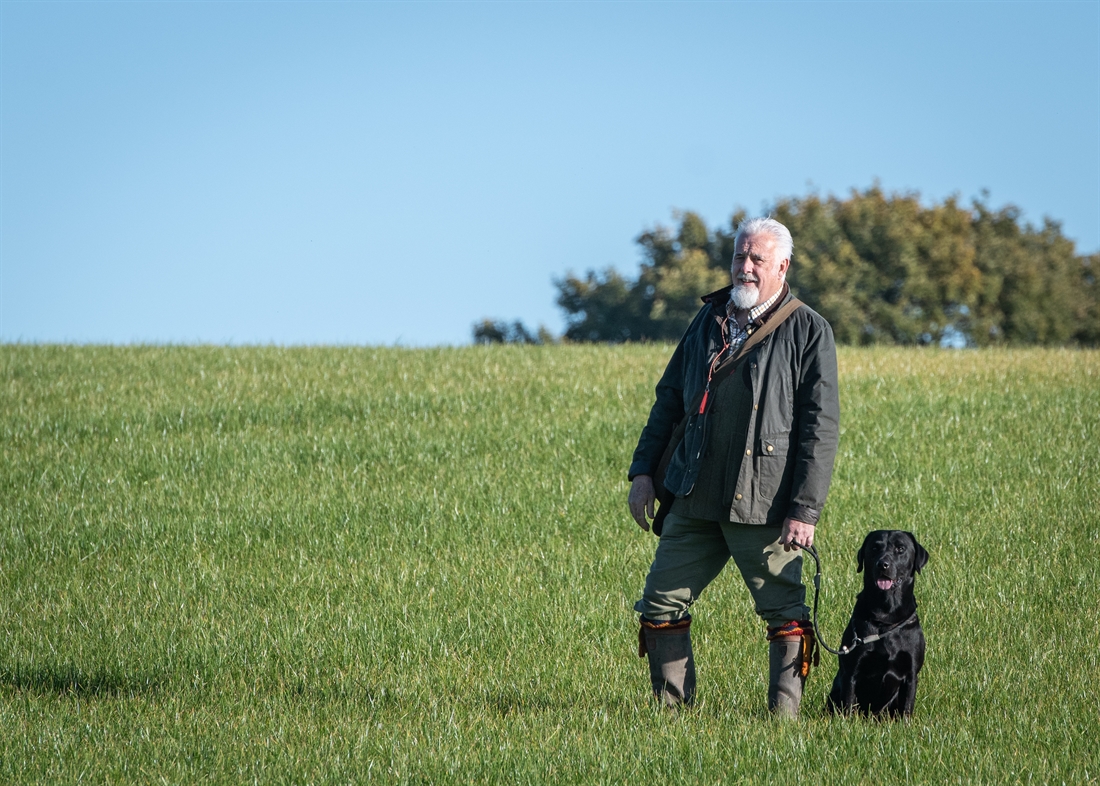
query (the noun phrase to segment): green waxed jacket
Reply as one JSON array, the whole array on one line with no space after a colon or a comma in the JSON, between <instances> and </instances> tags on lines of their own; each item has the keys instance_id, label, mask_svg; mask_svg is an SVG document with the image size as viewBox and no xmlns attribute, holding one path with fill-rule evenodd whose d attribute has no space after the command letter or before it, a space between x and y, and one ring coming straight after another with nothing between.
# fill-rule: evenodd
<instances>
[{"instance_id":1,"label":"green waxed jacket","mask_svg":"<svg viewBox=\"0 0 1100 786\"><path fill-rule=\"evenodd\" d=\"M740 362L749 364L753 403L741 468L730 510L730 521L752 524L780 524L787 516L816 525L827 496L838 442L839 408L835 343L830 325L819 314L803 304ZM723 346L722 325L730 286L703 297L704 306L683 335L656 388L656 399L633 457L628 476L653 475L673 431L681 419L687 418L684 436L671 459L664 480L665 487L678 497L688 496L694 486L707 441L707 413L686 412L705 387L709 365ZM777 306L792 298L788 291Z\"/></svg>"}]
</instances>

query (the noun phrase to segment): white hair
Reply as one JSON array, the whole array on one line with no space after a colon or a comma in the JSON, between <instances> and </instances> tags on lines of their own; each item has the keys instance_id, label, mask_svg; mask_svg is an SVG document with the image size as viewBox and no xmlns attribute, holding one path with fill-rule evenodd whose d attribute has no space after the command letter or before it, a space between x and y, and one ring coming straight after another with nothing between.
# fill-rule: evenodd
<instances>
[{"instance_id":1,"label":"white hair","mask_svg":"<svg viewBox=\"0 0 1100 786\"><path fill-rule=\"evenodd\" d=\"M735 238L735 245L740 242L742 237L760 234L765 234L774 238L776 242L776 249L780 259L790 260L793 252L793 240L789 231L784 225L770 217L747 219L738 226Z\"/></svg>"}]
</instances>

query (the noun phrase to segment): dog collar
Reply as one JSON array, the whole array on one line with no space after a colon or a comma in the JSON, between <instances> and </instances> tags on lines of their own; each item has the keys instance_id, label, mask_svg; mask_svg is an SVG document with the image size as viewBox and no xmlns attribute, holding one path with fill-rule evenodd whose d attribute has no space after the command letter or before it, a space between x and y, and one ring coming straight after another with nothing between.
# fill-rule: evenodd
<instances>
[{"instance_id":1,"label":"dog collar","mask_svg":"<svg viewBox=\"0 0 1100 786\"><path fill-rule=\"evenodd\" d=\"M883 639L896 630L909 623L917 620L917 614L915 611L911 616L904 620L879 633L862 638L856 635L851 646L841 645L839 654L844 655L848 654L858 647L864 645Z\"/></svg>"}]
</instances>

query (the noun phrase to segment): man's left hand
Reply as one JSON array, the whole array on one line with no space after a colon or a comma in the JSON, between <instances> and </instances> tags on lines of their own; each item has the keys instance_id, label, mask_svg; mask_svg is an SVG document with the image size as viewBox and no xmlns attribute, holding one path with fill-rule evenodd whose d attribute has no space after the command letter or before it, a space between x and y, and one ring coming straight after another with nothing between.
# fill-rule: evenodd
<instances>
[{"instance_id":1,"label":"man's left hand","mask_svg":"<svg viewBox=\"0 0 1100 786\"><path fill-rule=\"evenodd\" d=\"M802 547L812 546L814 537L815 526L792 518L786 518L783 523L779 543L784 546L785 551L797 550Z\"/></svg>"}]
</instances>

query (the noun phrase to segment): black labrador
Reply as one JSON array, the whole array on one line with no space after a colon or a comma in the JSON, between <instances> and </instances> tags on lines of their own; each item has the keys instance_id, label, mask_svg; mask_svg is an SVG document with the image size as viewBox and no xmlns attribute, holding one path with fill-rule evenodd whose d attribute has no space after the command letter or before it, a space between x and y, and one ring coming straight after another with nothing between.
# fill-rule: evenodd
<instances>
[{"instance_id":1,"label":"black labrador","mask_svg":"<svg viewBox=\"0 0 1100 786\"><path fill-rule=\"evenodd\" d=\"M857 555L857 572L866 569L863 590L858 594L851 619L842 637L838 671L827 702L828 709L834 713L857 713L898 717L911 715L914 707L919 672L924 662L926 642L916 611L917 605L914 593L915 576L928 563L928 553L910 532L895 530L877 530L868 534Z\"/></svg>"}]
</instances>

